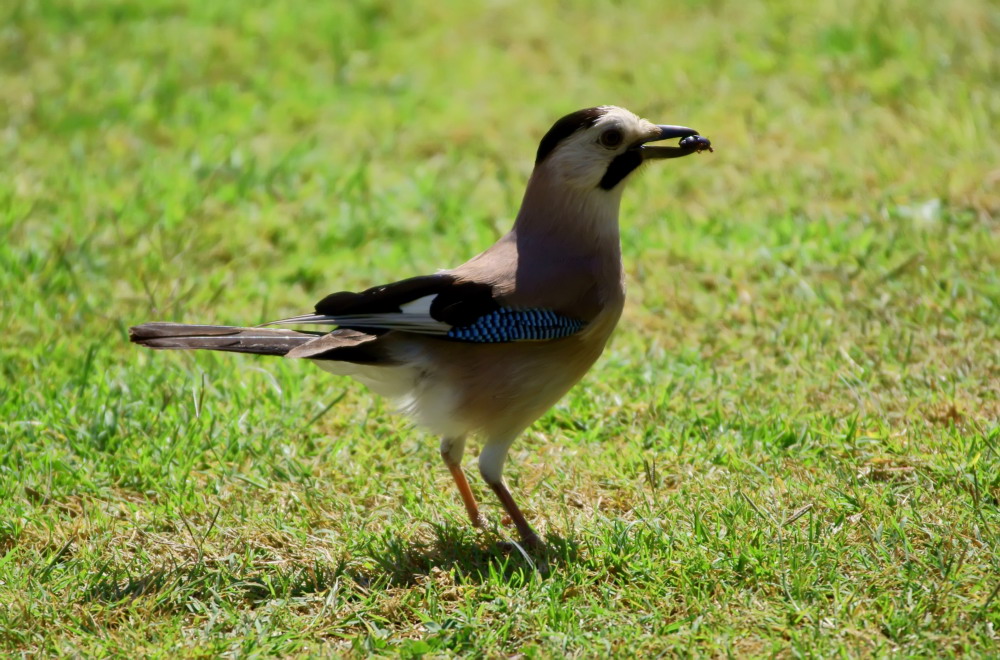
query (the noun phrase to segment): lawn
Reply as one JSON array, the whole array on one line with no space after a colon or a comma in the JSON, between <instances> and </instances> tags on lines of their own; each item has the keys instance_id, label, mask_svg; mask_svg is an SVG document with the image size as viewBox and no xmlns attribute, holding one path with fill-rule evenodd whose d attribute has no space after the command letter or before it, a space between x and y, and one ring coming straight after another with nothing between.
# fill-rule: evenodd
<instances>
[{"instance_id":1,"label":"lawn","mask_svg":"<svg viewBox=\"0 0 1000 660\"><path fill-rule=\"evenodd\" d=\"M729 656L996 656L1000 642L1000 11L991 0L829 3L702 1L424 3L133 0L15 0L0 9L0 655L212 657L216 655ZM512 535L487 487L473 480L492 528L473 531L433 439L414 429L360 386L300 362L237 355L150 352L128 344L127 326L150 320L249 324L309 311L322 296L454 266L489 245L512 221L541 135L564 113L601 103L621 104L656 122L691 125L712 139L716 152L650 166L625 194L621 227L630 298L612 345L584 381L515 444L505 475L548 547L528 559L500 543Z\"/></svg>"}]
</instances>

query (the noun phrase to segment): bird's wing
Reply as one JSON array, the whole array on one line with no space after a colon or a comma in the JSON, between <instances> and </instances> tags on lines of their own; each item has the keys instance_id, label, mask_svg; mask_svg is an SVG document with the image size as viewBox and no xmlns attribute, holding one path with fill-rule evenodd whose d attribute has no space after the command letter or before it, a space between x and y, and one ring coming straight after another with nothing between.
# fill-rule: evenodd
<instances>
[{"instance_id":1,"label":"bird's wing","mask_svg":"<svg viewBox=\"0 0 1000 660\"><path fill-rule=\"evenodd\" d=\"M311 324L332 325L376 335L390 331L436 336L453 341L488 343L557 339L575 334L585 327L585 321L552 309L513 307L505 304L491 284L461 279L449 273L412 278L358 292L340 292L329 295L317 304L314 313L275 321L266 325L278 324L285 325Z\"/></svg>"}]
</instances>

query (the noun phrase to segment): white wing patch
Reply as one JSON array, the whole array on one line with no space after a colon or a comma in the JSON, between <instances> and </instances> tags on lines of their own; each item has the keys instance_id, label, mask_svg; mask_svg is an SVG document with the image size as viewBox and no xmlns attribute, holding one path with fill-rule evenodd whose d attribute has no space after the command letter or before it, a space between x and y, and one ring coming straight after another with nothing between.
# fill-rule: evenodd
<instances>
[{"instance_id":1,"label":"white wing patch","mask_svg":"<svg viewBox=\"0 0 1000 660\"><path fill-rule=\"evenodd\" d=\"M430 294L400 305L400 312L330 315L308 314L272 322L264 325L297 324L347 325L439 335L443 335L451 330L452 326L433 318L431 314L431 307L438 294Z\"/></svg>"},{"instance_id":2,"label":"white wing patch","mask_svg":"<svg viewBox=\"0 0 1000 660\"><path fill-rule=\"evenodd\" d=\"M438 294L430 294L399 306L399 308L403 313L426 316L430 316L431 305L436 298Z\"/></svg>"}]
</instances>

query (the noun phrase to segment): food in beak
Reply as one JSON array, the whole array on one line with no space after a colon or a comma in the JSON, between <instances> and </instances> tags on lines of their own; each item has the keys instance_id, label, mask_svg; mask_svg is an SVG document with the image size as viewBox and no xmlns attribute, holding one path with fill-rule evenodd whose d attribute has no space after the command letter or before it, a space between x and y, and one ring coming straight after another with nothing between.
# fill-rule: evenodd
<instances>
[{"instance_id":1,"label":"food in beak","mask_svg":"<svg viewBox=\"0 0 1000 660\"><path fill-rule=\"evenodd\" d=\"M683 138L678 143L680 147L685 148L692 149L696 152L700 152L705 151L714 152L709 139L700 135L694 135Z\"/></svg>"}]
</instances>

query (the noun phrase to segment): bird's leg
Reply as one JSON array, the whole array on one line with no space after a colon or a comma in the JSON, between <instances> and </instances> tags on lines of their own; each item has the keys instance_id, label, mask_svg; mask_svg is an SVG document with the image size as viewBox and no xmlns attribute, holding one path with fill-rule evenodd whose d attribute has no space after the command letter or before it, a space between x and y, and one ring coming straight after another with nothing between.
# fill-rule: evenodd
<instances>
[{"instance_id":1,"label":"bird's leg","mask_svg":"<svg viewBox=\"0 0 1000 660\"><path fill-rule=\"evenodd\" d=\"M539 547L543 545L541 539L532 528L515 502L502 477L502 469L510 446L517 435L497 440L490 438L479 457L479 469L483 478L495 493L517 529L523 544L530 547Z\"/></svg>"},{"instance_id":2,"label":"bird's leg","mask_svg":"<svg viewBox=\"0 0 1000 660\"><path fill-rule=\"evenodd\" d=\"M506 486L502 481L489 484L500 500L504 508L517 528L523 544L532 548L541 547L543 544L540 538L532 528L515 502Z\"/></svg>"},{"instance_id":3,"label":"bird's leg","mask_svg":"<svg viewBox=\"0 0 1000 660\"><path fill-rule=\"evenodd\" d=\"M441 438L440 450L443 461L448 468L457 486L471 522L474 527L485 527L485 521L479 511L478 506L461 466L461 460L465 446L465 435L455 438Z\"/></svg>"}]
</instances>

